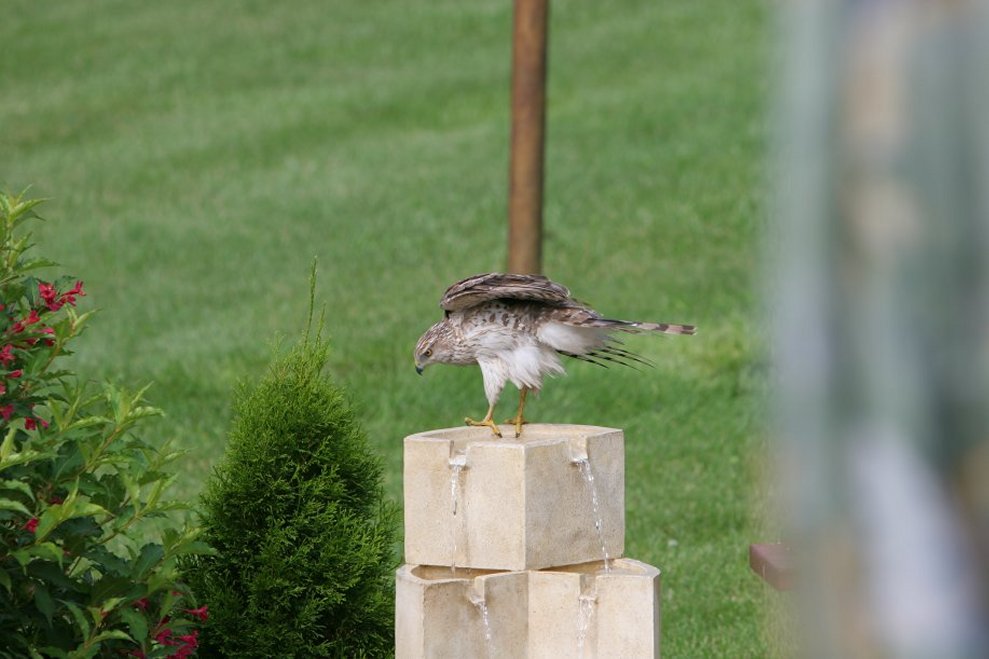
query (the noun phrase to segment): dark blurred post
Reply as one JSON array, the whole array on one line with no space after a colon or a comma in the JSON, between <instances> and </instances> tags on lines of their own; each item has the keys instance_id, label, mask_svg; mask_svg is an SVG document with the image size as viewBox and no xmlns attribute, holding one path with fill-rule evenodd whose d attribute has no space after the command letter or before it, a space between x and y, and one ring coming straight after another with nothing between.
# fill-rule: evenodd
<instances>
[{"instance_id":1,"label":"dark blurred post","mask_svg":"<svg viewBox=\"0 0 989 659\"><path fill-rule=\"evenodd\" d=\"M796 593L803 616L801 656L965 659L989 656L989 620L986 606L989 530L989 14L986 2L961 0L801 0L784 4L785 75L779 139L778 262L774 277L783 465L796 570Z\"/></svg>"},{"instance_id":2,"label":"dark blurred post","mask_svg":"<svg viewBox=\"0 0 989 659\"><path fill-rule=\"evenodd\" d=\"M549 0L515 0L512 81L512 117L508 212L509 220L508 271L520 273L539 273L541 268L543 185L545 126L546 67Z\"/></svg>"}]
</instances>

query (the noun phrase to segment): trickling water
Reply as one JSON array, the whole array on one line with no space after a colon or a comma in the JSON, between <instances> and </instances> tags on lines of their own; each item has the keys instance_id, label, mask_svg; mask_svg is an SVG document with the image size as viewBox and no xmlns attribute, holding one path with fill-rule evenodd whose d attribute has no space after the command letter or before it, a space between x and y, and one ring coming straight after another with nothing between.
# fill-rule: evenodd
<instances>
[{"instance_id":1,"label":"trickling water","mask_svg":"<svg viewBox=\"0 0 989 659\"><path fill-rule=\"evenodd\" d=\"M459 487L460 474L466 465L466 455L462 454L458 454L449 460L449 466L451 467L450 486L452 509L452 513L455 517L458 511Z\"/></svg>"},{"instance_id":2,"label":"trickling water","mask_svg":"<svg viewBox=\"0 0 989 659\"><path fill-rule=\"evenodd\" d=\"M470 597L470 601L479 611L484 633L486 654L489 658L493 656L493 641L489 611L484 597L473 593Z\"/></svg>"},{"instance_id":3,"label":"trickling water","mask_svg":"<svg viewBox=\"0 0 989 659\"><path fill-rule=\"evenodd\" d=\"M596 596L593 594L581 594L578 598L577 635L577 655L580 659L584 657L586 640L591 624L596 605Z\"/></svg>"},{"instance_id":4,"label":"trickling water","mask_svg":"<svg viewBox=\"0 0 989 659\"><path fill-rule=\"evenodd\" d=\"M587 483L591 494L593 512L595 519L594 524L600 541L604 564L604 572L610 572L610 556L606 544L603 529L603 520L601 515L598 494L594 476L588 457L581 457L574 460L578 466L582 475Z\"/></svg>"},{"instance_id":5,"label":"trickling water","mask_svg":"<svg viewBox=\"0 0 989 659\"><path fill-rule=\"evenodd\" d=\"M466 455L462 453L450 457L449 464L451 469L450 480L451 508L452 515L456 518L458 513L460 484L460 477L462 472L466 465ZM451 527L452 542L451 569L455 575L456 571L456 563L458 551L458 546L459 528L462 524L457 524L455 520Z\"/></svg>"}]
</instances>

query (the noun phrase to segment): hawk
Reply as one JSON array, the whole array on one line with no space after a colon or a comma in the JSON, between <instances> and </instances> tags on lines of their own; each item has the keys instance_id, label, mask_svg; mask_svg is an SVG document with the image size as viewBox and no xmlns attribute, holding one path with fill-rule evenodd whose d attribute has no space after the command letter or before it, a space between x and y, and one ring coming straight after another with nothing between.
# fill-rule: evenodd
<instances>
[{"instance_id":1,"label":"hawk","mask_svg":"<svg viewBox=\"0 0 989 659\"><path fill-rule=\"evenodd\" d=\"M564 374L560 355L605 366L610 362L632 367L636 363L651 365L649 361L623 348L615 333L695 334L695 327L690 325L628 321L605 318L592 308L572 298L567 288L540 275L487 273L469 277L450 286L439 303L446 316L427 330L418 341L414 354L416 371L420 374L430 364L479 365L489 408L483 420L465 419L467 426L488 426L496 436L501 437L500 429L492 419L494 408L506 383L510 380L520 392L517 415L506 422L514 425L516 438L520 436L524 420L523 413L528 392L541 390L544 376Z\"/></svg>"}]
</instances>

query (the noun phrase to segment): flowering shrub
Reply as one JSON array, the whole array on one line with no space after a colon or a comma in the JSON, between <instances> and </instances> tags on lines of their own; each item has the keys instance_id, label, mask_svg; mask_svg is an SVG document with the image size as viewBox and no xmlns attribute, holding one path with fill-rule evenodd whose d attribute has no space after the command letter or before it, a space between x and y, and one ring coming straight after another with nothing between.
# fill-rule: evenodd
<instances>
[{"instance_id":1,"label":"flowering shrub","mask_svg":"<svg viewBox=\"0 0 989 659\"><path fill-rule=\"evenodd\" d=\"M384 657L393 653L394 581L397 508L383 496L381 461L371 450L343 393L323 373L328 349L318 335L312 341L307 337L286 355L277 357L259 382L242 385L234 398L234 417L224 458L208 482L203 497L203 535L217 554L183 559L185 578L209 605L211 617L203 629L203 651L210 656L251 657Z\"/></svg>"},{"instance_id":2,"label":"flowering shrub","mask_svg":"<svg viewBox=\"0 0 989 659\"><path fill-rule=\"evenodd\" d=\"M162 497L173 478L167 470L179 454L149 445L136 435L137 427L161 411L144 403L143 390L130 393L109 383L100 389L55 366L93 314L77 312L77 300L86 295L83 282L63 277L48 282L31 274L53 263L28 256L30 234L18 235L21 224L32 218L38 201L0 193L0 657L90 657L95 656L188 657L198 646L198 625L208 617L207 607L197 607L188 588L178 580L177 557L209 550L192 529L165 515L181 506Z\"/></svg>"}]
</instances>

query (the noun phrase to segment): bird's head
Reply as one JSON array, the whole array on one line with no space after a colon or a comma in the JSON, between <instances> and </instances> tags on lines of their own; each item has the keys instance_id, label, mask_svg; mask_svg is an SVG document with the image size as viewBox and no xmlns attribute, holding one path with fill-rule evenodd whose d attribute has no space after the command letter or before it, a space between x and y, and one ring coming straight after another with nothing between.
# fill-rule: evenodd
<instances>
[{"instance_id":1,"label":"bird's head","mask_svg":"<svg viewBox=\"0 0 989 659\"><path fill-rule=\"evenodd\" d=\"M414 352L414 356L416 371L421 375L426 366L435 363L448 363L453 357L454 348L452 338L452 330L445 320L432 325L420 338Z\"/></svg>"}]
</instances>

